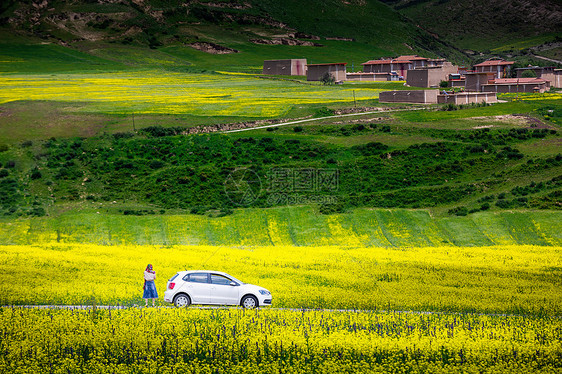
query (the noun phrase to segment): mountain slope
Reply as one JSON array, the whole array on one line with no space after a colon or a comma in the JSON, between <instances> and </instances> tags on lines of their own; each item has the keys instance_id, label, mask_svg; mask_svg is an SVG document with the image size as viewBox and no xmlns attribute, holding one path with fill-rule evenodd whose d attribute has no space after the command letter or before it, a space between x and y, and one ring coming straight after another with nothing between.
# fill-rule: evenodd
<instances>
[{"instance_id":1,"label":"mountain slope","mask_svg":"<svg viewBox=\"0 0 562 374\"><path fill-rule=\"evenodd\" d=\"M29 37L47 42L53 42L89 53L119 60L125 47L148 47L152 49L193 47L181 56L189 61L199 59L201 50L207 55L235 55L241 51L239 64L246 63L244 53L248 53L258 61L267 58L283 58L284 52L309 58L312 63L338 59L355 60L408 53L419 53L430 57L441 56L461 61L467 57L450 45L440 41L418 28L390 7L377 0L328 1L314 0L303 2L292 0L237 1L119 0L77 1L44 0L27 2L5 2L0 9L0 26L4 29L3 38L6 43L15 35ZM107 50L117 50L114 56L107 56ZM202 62L200 66L207 68L214 64ZM132 58L128 57L123 62L130 62ZM228 56L232 61L239 57Z\"/></svg>"},{"instance_id":2,"label":"mountain slope","mask_svg":"<svg viewBox=\"0 0 562 374\"><path fill-rule=\"evenodd\" d=\"M562 36L562 5L560 1L554 0L533 1L527 0L498 0L493 2L484 0L384 0L423 28L433 33L438 37L453 43L461 48L484 51L504 46L519 48L519 42L530 41L523 44L523 48L529 47L553 40L558 36Z\"/></svg>"}]
</instances>

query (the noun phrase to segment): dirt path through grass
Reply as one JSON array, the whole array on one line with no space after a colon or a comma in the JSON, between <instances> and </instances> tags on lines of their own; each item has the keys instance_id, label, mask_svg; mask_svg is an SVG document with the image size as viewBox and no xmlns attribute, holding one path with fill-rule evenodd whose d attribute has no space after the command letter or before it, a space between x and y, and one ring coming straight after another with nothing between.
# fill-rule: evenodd
<instances>
[{"instance_id":1,"label":"dirt path through grass","mask_svg":"<svg viewBox=\"0 0 562 374\"><path fill-rule=\"evenodd\" d=\"M398 109L394 110L381 110L365 112L357 113L344 114L322 117L293 121L275 124L261 126L251 127L240 129L222 131L222 133L230 133L246 131L267 128L283 126L291 125L308 122L344 117L365 115L372 114L377 114L395 112L406 111L427 110L427 107L423 107L421 108Z\"/></svg>"}]
</instances>

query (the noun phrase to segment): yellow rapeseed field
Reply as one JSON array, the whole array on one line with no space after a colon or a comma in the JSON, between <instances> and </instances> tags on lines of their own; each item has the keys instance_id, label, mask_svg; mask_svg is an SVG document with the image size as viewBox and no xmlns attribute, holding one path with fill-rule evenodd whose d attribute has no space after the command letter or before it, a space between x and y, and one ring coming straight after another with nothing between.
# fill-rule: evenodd
<instances>
[{"instance_id":1,"label":"yellow rapeseed field","mask_svg":"<svg viewBox=\"0 0 562 374\"><path fill-rule=\"evenodd\" d=\"M276 307L332 308L509 313L560 315L562 304L561 270L562 266L562 247L515 246L511 245L487 247L422 247L400 248L320 246L314 247L278 246L259 247L247 246L228 247L202 246L111 246L84 244L45 243L40 245L0 246L0 270L4 277L0 285L0 304L83 304L95 299L96 303L133 305L142 303L142 272L148 263L153 264L157 274L156 286L160 294L164 292L167 280L178 271L188 269L210 269L224 271L246 282L260 285L272 291Z\"/></svg>"},{"instance_id":2,"label":"yellow rapeseed field","mask_svg":"<svg viewBox=\"0 0 562 374\"><path fill-rule=\"evenodd\" d=\"M410 373L557 373L562 369L562 322L560 318L508 316L375 312L347 312L268 310L245 311L238 309L222 310L133 308L125 310L50 310L17 308L0 308L0 373L7 373L210 373L364 373L369 372Z\"/></svg>"},{"instance_id":3,"label":"yellow rapeseed field","mask_svg":"<svg viewBox=\"0 0 562 374\"><path fill-rule=\"evenodd\" d=\"M84 102L89 104L79 110L101 113L183 114L215 116L280 117L295 105L320 104L343 102L352 102L354 93L357 100L375 99L382 90L378 89L354 87L353 89L315 85L306 85L289 82L268 80L242 75L173 73L155 70L139 72L129 72L41 75L42 74L4 75L0 81L0 104L20 100L43 100L63 102Z\"/></svg>"}]
</instances>

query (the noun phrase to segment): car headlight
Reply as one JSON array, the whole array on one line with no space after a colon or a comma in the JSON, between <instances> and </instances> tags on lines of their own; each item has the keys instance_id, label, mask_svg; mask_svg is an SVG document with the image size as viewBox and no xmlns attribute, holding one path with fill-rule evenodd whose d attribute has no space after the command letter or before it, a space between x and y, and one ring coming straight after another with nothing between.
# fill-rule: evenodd
<instances>
[{"instance_id":1,"label":"car headlight","mask_svg":"<svg viewBox=\"0 0 562 374\"><path fill-rule=\"evenodd\" d=\"M271 293L269 291L265 290L259 290L259 293L263 295L270 295Z\"/></svg>"}]
</instances>

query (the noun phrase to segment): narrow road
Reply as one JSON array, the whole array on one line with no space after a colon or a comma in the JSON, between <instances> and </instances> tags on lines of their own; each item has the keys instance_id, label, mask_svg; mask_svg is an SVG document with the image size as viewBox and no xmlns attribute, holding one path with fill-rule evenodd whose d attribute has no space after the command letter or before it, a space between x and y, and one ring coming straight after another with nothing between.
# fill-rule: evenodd
<instances>
[{"instance_id":1,"label":"narrow road","mask_svg":"<svg viewBox=\"0 0 562 374\"><path fill-rule=\"evenodd\" d=\"M311 118L307 119L288 122L284 122L276 124L260 126L246 128L233 130L222 131L222 133L230 133L246 131L267 128L284 126L291 125L308 122L317 121L335 118L339 118L353 116L358 116L372 114L381 114L394 112L424 110L429 109L426 107L419 108L398 109L394 110L383 110L355 113L337 115L315 118Z\"/></svg>"},{"instance_id":2,"label":"narrow road","mask_svg":"<svg viewBox=\"0 0 562 374\"><path fill-rule=\"evenodd\" d=\"M544 60L551 62L557 63L558 64L562 64L562 61L557 60L548 58L546 57L535 55L533 55L533 57Z\"/></svg>"}]
</instances>

